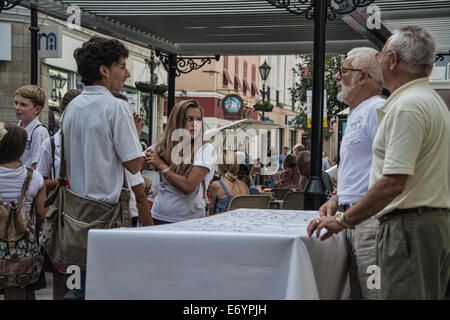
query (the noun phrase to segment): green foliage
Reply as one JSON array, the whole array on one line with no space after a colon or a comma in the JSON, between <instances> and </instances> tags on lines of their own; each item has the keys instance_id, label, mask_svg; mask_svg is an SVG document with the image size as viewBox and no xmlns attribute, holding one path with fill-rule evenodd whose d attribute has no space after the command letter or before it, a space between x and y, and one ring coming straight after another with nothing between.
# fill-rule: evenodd
<instances>
[{"instance_id":1,"label":"green foliage","mask_svg":"<svg viewBox=\"0 0 450 320\"><path fill-rule=\"evenodd\" d=\"M311 130L307 128L307 91L312 90L313 80L313 59L312 55L302 55L303 63L299 63L293 70L294 74L302 76L300 82L296 82L290 90L295 102L299 102L300 106L297 110L299 113L295 120L296 122L296 128L306 131L309 137ZM348 107L337 99L337 85L334 76L338 71L345 57L342 55L334 55L328 54L325 58L325 75L324 84L327 94L327 117L329 126L333 125L336 120L336 117L338 113ZM330 139L333 133L327 128L323 128L323 136L325 140ZM310 76L303 74L303 73L305 67L309 68Z\"/></svg>"},{"instance_id":2,"label":"green foliage","mask_svg":"<svg viewBox=\"0 0 450 320\"><path fill-rule=\"evenodd\" d=\"M267 100L263 102L259 101L253 105L254 109L259 111L270 112L272 111L274 107L273 104L269 103L271 102Z\"/></svg>"},{"instance_id":3,"label":"green foliage","mask_svg":"<svg viewBox=\"0 0 450 320\"><path fill-rule=\"evenodd\" d=\"M158 77L154 74L153 80L154 81L150 83L149 81L145 82L139 81L135 82L135 85L136 89L144 93L151 93L158 95L162 97L165 97L165 93L167 92L168 88L168 86L164 84L158 84Z\"/></svg>"}]
</instances>

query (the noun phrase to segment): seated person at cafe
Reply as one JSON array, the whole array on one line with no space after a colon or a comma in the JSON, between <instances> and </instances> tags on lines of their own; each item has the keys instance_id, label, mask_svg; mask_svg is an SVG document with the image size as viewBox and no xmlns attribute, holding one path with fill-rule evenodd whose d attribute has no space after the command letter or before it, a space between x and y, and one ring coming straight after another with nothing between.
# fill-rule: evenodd
<instances>
[{"instance_id":1,"label":"seated person at cafe","mask_svg":"<svg viewBox=\"0 0 450 320\"><path fill-rule=\"evenodd\" d=\"M311 173L311 153L308 151L301 151L297 156L297 167L303 177L301 184L301 191L304 191L309 181ZM324 188L324 192L327 194L334 191L333 183L330 177L326 172L322 171L321 178L322 183Z\"/></svg>"},{"instance_id":2,"label":"seated person at cafe","mask_svg":"<svg viewBox=\"0 0 450 320\"><path fill-rule=\"evenodd\" d=\"M227 154L224 150L223 155L223 163L218 165L218 170L221 175L220 179L211 183L210 187L211 203L211 214L220 213L228 210L228 206L233 196L249 194L249 188L244 182L238 179L238 175L240 166L237 162L237 155L233 152L231 159L227 158Z\"/></svg>"},{"instance_id":3,"label":"seated person at cafe","mask_svg":"<svg viewBox=\"0 0 450 320\"><path fill-rule=\"evenodd\" d=\"M283 165L283 170L275 175L275 182L274 187L280 189L291 189L300 190L301 188L300 184L301 178L300 172L298 171L296 161L296 157L292 154L288 154L283 160L282 167Z\"/></svg>"}]
</instances>

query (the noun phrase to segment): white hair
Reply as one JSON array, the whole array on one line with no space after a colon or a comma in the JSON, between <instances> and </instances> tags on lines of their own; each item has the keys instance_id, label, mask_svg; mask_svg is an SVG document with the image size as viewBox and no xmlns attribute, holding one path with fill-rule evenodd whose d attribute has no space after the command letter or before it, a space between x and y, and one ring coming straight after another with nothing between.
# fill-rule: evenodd
<instances>
[{"instance_id":1,"label":"white hair","mask_svg":"<svg viewBox=\"0 0 450 320\"><path fill-rule=\"evenodd\" d=\"M354 68L367 69L367 70L376 86L382 88L382 76L380 66L376 58L377 50L369 47L359 47L351 50L347 53L347 57L355 56L352 62L352 65Z\"/></svg>"},{"instance_id":2,"label":"white hair","mask_svg":"<svg viewBox=\"0 0 450 320\"><path fill-rule=\"evenodd\" d=\"M386 49L389 51L394 51L398 54L400 62L408 66L412 75L427 76L431 74L435 61L435 51L436 47L435 42L431 34L424 28L416 26L408 26L395 30Z\"/></svg>"}]
</instances>

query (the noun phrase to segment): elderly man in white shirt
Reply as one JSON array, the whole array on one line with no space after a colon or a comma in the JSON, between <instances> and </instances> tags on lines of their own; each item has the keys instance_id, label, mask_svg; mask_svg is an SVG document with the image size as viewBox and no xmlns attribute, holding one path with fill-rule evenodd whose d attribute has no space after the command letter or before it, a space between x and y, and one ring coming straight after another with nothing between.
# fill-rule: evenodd
<instances>
[{"instance_id":1,"label":"elderly man in white shirt","mask_svg":"<svg viewBox=\"0 0 450 320\"><path fill-rule=\"evenodd\" d=\"M337 196L324 204L319 210L321 216L335 215L337 211L344 212L361 199L368 190L369 182L369 175L372 159L372 146L378 127L376 110L384 105L385 101L380 95L382 88L381 71L375 57L377 50L370 48L355 48L348 53L339 71L335 76L338 87L338 98L349 106L350 110L347 122L347 127L341 144L340 155L340 163L338 169ZM347 230L347 237L351 260L350 273L351 295L352 299L378 299L378 290L367 286L367 279L371 275L366 272L368 267L375 264L376 248L375 248L378 219L369 219L352 230Z\"/></svg>"}]
</instances>

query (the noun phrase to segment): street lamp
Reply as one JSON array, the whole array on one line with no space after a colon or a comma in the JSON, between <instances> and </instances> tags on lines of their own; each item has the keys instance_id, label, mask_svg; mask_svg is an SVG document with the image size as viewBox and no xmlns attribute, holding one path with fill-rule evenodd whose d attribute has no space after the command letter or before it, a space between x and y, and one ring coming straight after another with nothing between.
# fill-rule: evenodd
<instances>
[{"instance_id":1,"label":"street lamp","mask_svg":"<svg viewBox=\"0 0 450 320\"><path fill-rule=\"evenodd\" d=\"M269 66L265 60L264 63L259 67L261 79L262 79L263 83L261 92L262 96L262 101L264 105L266 92L265 89L265 83L269 75L271 69L270 64ZM264 120L264 108L262 111L262 120Z\"/></svg>"},{"instance_id":2,"label":"street lamp","mask_svg":"<svg viewBox=\"0 0 450 320\"><path fill-rule=\"evenodd\" d=\"M61 100L62 98L61 93L61 89L65 86L67 79L62 76L58 73L57 75L54 74L49 77L52 79L52 95L51 97L53 101ZM57 93L58 91L58 95Z\"/></svg>"}]
</instances>

